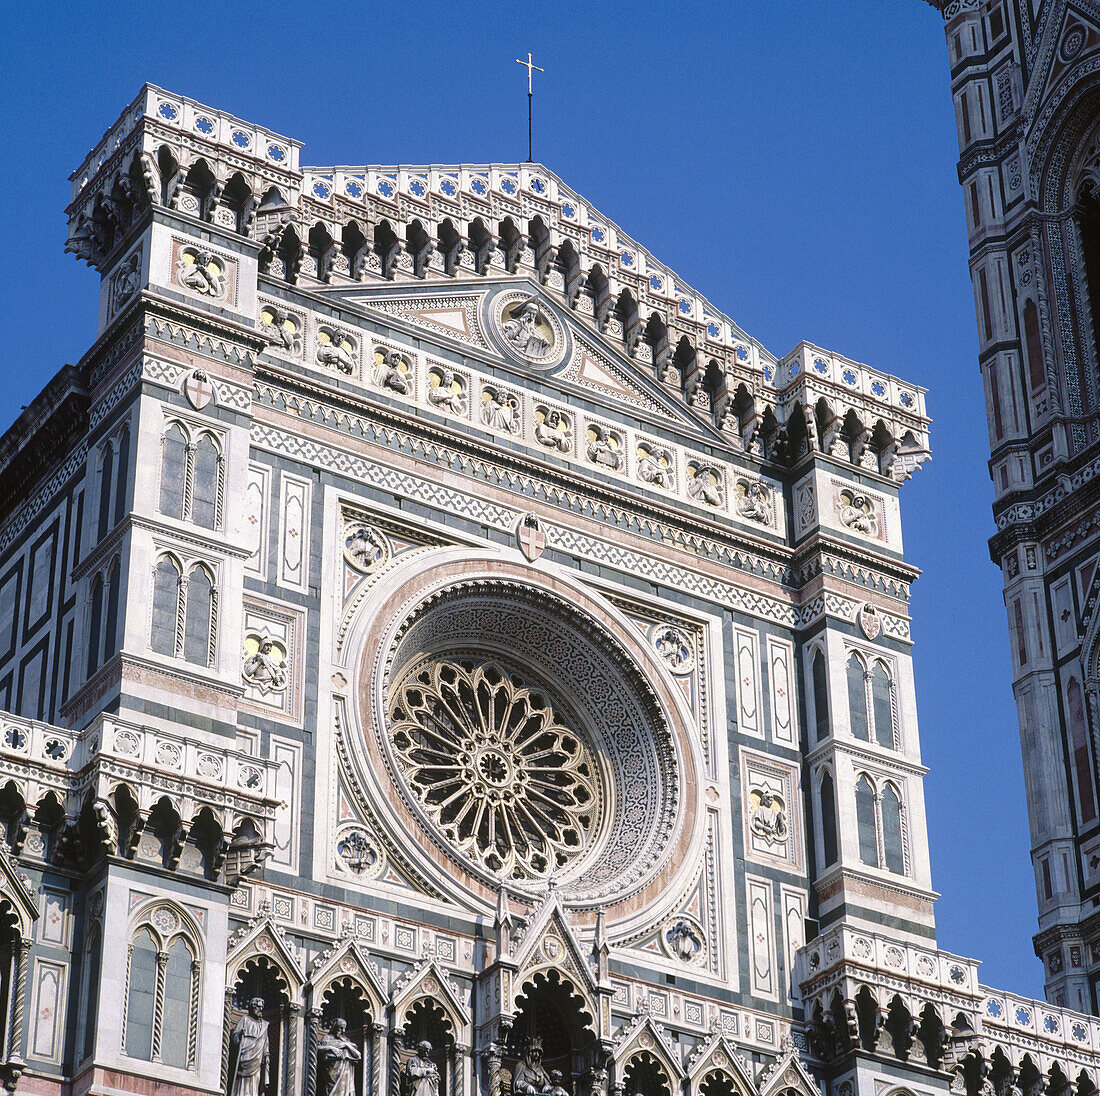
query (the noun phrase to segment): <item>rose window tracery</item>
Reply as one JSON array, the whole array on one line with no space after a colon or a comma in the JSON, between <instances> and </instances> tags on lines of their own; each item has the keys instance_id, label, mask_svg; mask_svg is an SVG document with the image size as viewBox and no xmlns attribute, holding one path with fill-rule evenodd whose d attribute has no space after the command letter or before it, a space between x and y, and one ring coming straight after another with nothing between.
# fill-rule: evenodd
<instances>
[{"instance_id":1,"label":"rose window tracery","mask_svg":"<svg viewBox=\"0 0 1100 1096\"><path fill-rule=\"evenodd\" d=\"M390 736L403 776L431 819L460 851L494 873L520 879L544 877L561 868L587 849L600 818L601 798L596 761L583 736L562 723L545 691L527 683L495 662L458 662L442 659L420 666L397 686L390 707Z\"/></svg>"}]
</instances>

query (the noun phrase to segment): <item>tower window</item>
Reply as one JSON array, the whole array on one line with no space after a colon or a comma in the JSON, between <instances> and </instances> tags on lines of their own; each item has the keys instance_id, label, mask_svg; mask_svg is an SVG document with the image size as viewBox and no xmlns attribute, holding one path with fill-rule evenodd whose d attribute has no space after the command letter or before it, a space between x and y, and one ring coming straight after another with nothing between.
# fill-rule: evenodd
<instances>
[{"instance_id":1,"label":"tower window","mask_svg":"<svg viewBox=\"0 0 1100 1096\"><path fill-rule=\"evenodd\" d=\"M855 793L856 815L860 859L863 864L884 869L894 874L905 875L905 832L904 809L900 792L890 781L884 781L878 791L867 774L862 774L857 781Z\"/></svg>"},{"instance_id":2,"label":"tower window","mask_svg":"<svg viewBox=\"0 0 1100 1096\"><path fill-rule=\"evenodd\" d=\"M816 649L812 663L812 678L815 715L815 727L817 741L822 741L829 736L830 731L826 666L825 656L821 649Z\"/></svg>"},{"instance_id":3,"label":"tower window","mask_svg":"<svg viewBox=\"0 0 1100 1096\"><path fill-rule=\"evenodd\" d=\"M889 749L897 749L894 685L890 670L881 660L875 660L870 670L856 652L851 652L847 664L847 676L850 722L853 736L863 741L872 741Z\"/></svg>"},{"instance_id":4,"label":"tower window","mask_svg":"<svg viewBox=\"0 0 1100 1096\"><path fill-rule=\"evenodd\" d=\"M219 439L206 430L193 435L181 422L171 422L162 437L159 507L162 514L210 529L218 528L221 523L224 488L224 477L222 447Z\"/></svg>"},{"instance_id":5,"label":"tower window","mask_svg":"<svg viewBox=\"0 0 1100 1096\"><path fill-rule=\"evenodd\" d=\"M824 858L825 867L834 864L838 858L837 830L836 821L834 787L831 773L827 771L822 776L820 787L820 801Z\"/></svg>"},{"instance_id":6,"label":"tower window","mask_svg":"<svg viewBox=\"0 0 1100 1096\"><path fill-rule=\"evenodd\" d=\"M203 564L193 564L184 580L182 568L172 556L164 555L159 559L154 572L151 623L149 645L154 652L184 659L195 664L207 666L212 664L216 647L217 615L217 591L211 571Z\"/></svg>"}]
</instances>

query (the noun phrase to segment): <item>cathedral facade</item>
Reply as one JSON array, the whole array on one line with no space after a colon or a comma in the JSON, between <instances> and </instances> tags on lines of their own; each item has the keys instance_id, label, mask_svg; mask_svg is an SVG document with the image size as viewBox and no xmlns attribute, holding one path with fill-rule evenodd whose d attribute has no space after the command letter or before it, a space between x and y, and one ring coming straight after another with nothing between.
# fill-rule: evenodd
<instances>
[{"instance_id":1,"label":"cathedral facade","mask_svg":"<svg viewBox=\"0 0 1100 1096\"><path fill-rule=\"evenodd\" d=\"M923 389L805 342L778 359L542 165L306 168L298 141L147 85L73 173L68 249L101 274L97 340L78 364L63 367L0 441L0 1073L9 1089L48 1095L125 1092L251 1096L925 1096L949 1091L977 1096L1090 1095L1100 1083L1100 1024L1083 1014L981 986L976 963L937 947L914 688L899 490L930 454Z\"/></svg>"},{"instance_id":2,"label":"cathedral facade","mask_svg":"<svg viewBox=\"0 0 1100 1096\"><path fill-rule=\"evenodd\" d=\"M1097 787L1100 722L1100 579L1094 475L1100 468L1100 143L1100 6L1092 0L956 0L935 4L944 16L960 150L959 177L964 192L979 339L979 361L987 402L996 531L990 541L991 558L1002 570L1028 805L1039 922L1034 948L1044 964L1047 1000L1096 1013L1100 1001L1100 818Z\"/></svg>"}]
</instances>

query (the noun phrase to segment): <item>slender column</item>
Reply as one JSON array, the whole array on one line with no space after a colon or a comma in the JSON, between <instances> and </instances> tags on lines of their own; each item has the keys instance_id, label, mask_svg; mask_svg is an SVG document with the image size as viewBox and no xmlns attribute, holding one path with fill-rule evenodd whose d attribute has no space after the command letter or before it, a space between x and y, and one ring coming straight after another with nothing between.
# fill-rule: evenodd
<instances>
[{"instance_id":1,"label":"slender column","mask_svg":"<svg viewBox=\"0 0 1100 1096\"><path fill-rule=\"evenodd\" d=\"M232 1007L234 992L233 986L227 986L224 994L222 1060L221 1071L223 1091L228 1091L229 1079L229 1058L231 1029Z\"/></svg>"},{"instance_id":2,"label":"slender column","mask_svg":"<svg viewBox=\"0 0 1100 1096\"><path fill-rule=\"evenodd\" d=\"M383 1023L376 1022L371 1025L371 1051L369 1096L386 1096L385 1076L385 1036L386 1028Z\"/></svg>"},{"instance_id":3,"label":"slender column","mask_svg":"<svg viewBox=\"0 0 1100 1096\"><path fill-rule=\"evenodd\" d=\"M469 1048L463 1044L452 1044L450 1059L450 1066L452 1077L452 1096L465 1096L465 1065L467 1053Z\"/></svg>"},{"instance_id":4,"label":"slender column","mask_svg":"<svg viewBox=\"0 0 1100 1096\"><path fill-rule=\"evenodd\" d=\"M390 1092L395 1096L401 1092L401 1072L400 1035L397 1031L390 1035Z\"/></svg>"},{"instance_id":5,"label":"slender column","mask_svg":"<svg viewBox=\"0 0 1100 1096\"><path fill-rule=\"evenodd\" d=\"M282 1091L285 1096L297 1096L300 1070L300 1047L301 1005L297 1003L291 1003L285 1008L287 1037L286 1073Z\"/></svg>"},{"instance_id":6,"label":"slender column","mask_svg":"<svg viewBox=\"0 0 1100 1096\"><path fill-rule=\"evenodd\" d=\"M152 1061L158 1063L162 1061L161 1053L163 1009L166 972L168 957L166 952L157 952L156 963L152 1040Z\"/></svg>"},{"instance_id":7,"label":"slender column","mask_svg":"<svg viewBox=\"0 0 1100 1096\"><path fill-rule=\"evenodd\" d=\"M8 994L5 1004L2 1037L0 1042L5 1062L9 1059L13 1051L12 1042L12 1020L15 996L14 992L16 981L16 971L19 960L19 943L13 943L8 959L7 982Z\"/></svg>"},{"instance_id":8,"label":"slender column","mask_svg":"<svg viewBox=\"0 0 1100 1096\"><path fill-rule=\"evenodd\" d=\"M307 1012L306 1028L308 1040L306 1086L307 1096L315 1096L317 1081L318 1045L321 1035L321 1022L322 1012L320 1008L312 1007Z\"/></svg>"},{"instance_id":9,"label":"slender column","mask_svg":"<svg viewBox=\"0 0 1100 1096\"><path fill-rule=\"evenodd\" d=\"M489 1096L500 1096L502 1087L501 1070L501 1048L499 1043L493 1042L488 1053L489 1077Z\"/></svg>"},{"instance_id":10,"label":"slender column","mask_svg":"<svg viewBox=\"0 0 1100 1096\"><path fill-rule=\"evenodd\" d=\"M22 1065L23 1058L21 1053L24 1017L26 972L32 945L30 940L21 940L18 947L13 983L14 1000L8 1057L8 1062Z\"/></svg>"}]
</instances>

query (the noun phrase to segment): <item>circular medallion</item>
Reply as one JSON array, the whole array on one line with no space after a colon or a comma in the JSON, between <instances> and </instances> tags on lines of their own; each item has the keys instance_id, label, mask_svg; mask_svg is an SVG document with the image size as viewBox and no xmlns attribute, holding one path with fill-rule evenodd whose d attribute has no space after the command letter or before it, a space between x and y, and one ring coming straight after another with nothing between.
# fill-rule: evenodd
<instances>
[{"instance_id":1,"label":"circular medallion","mask_svg":"<svg viewBox=\"0 0 1100 1096\"><path fill-rule=\"evenodd\" d=\"M498 341L506 352L526 363L541 368L551 367L562 361L566 348L565 330L554 311L534 291L514 290L498 294L490 303L491 328Z\"/></svg>"}]
</instances>

